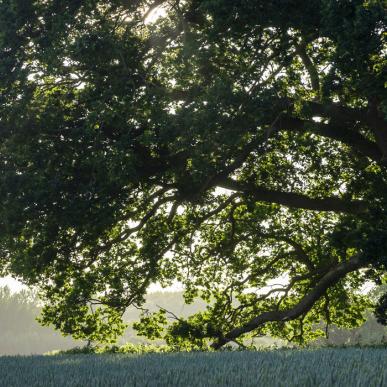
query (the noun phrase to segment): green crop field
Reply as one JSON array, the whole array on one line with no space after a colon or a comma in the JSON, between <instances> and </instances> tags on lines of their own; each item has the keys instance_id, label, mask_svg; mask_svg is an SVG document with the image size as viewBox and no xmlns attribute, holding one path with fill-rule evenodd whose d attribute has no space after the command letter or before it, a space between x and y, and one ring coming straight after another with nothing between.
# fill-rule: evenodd
<instances>
[{"instance_id":1,"label":"green crop field","mask_svg":"<svg viewBox=\"0 0 387 387\"><path fill-rule=\"evenodd\" d=\"M284 350L257 352L186 353L131 355L127 354L34 356L0 358L0 386L151 386L302 386L351 386L380 387L387 386L387 350L382 348L353 348L345 349Z\"/></svg>"}]
</instances>

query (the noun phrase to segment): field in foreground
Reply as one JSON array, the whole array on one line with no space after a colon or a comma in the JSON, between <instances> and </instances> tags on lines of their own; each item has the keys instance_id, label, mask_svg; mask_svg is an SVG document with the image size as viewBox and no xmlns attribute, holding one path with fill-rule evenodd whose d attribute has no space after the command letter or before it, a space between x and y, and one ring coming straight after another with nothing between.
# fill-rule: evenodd
<instances>
[{"instance_id":1,"label":"field in foreground","mask_svg":"<svg viewBox=\"0 0 387 387\"><path fill-rule=\"evenodd\" d=\"M282 350L258 352L185 353L133 355L72 355L0 357L0 386L146 386L297 386L349 386L382 387L387 386L387 349L379 348L355 348L343 349L292 350Z\"/></svg>"}]
</instances>

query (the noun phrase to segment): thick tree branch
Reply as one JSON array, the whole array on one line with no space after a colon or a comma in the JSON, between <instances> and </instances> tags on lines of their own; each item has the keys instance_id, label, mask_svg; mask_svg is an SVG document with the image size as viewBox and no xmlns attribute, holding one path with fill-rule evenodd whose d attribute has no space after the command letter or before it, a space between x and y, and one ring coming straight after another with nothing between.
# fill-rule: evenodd
<instances>
[{"instance_id":1,"label":"thick tree branch","mask_svg":"<svg viewBox=\"0 0 387 387\"><path fill-rule=\"evenodd\" d=\"M379 163L382 158L382 153L376 143L370 141L356 131L346 129L342 126L331 124L325 124L307 120L301 120L301 119L285 115L283 115L276 121L274 130L283 130L314 133L318 135L339 141L347 145L373 160Z\"/></svg>"},{"instance_id":2,"label":"thick tree branch","mask_svg":"<svg viewBox=\"0 0 387 387\"><path fill-rule=\"evenodd\" d=\"M360 254L354 257L349 261L341 263L336 266L323 276L310 292L308 293L292 308L280 311L275 310L273 311L265 312L254 318L239 327L233 329L212 344L213 349L218 349L230 341L234 340L244 334L254 330L268 322L283 321L293 320L304 314L306 314L313 306L325 293L327 289L335 284L349 273L367 265L367 262L362 259L362 255Z\"/></svg>"},{"instance_id":3,"label":"thick tree branch","mask_svg":"<svg viewBox=\"0 0 387 387\"><path fill-rule=\"evenodd\" d=\"M369 125L373 130L374 136L375 134L376 141L383 155L382 158L382 162L385 166L387 163L387 122L384 115L379 109L380 102L379 102L378 98L373 98L369 100L368 121Z\"/></svg>"},{"instance_id":4,"label":"thick tree branch","mask_svg":"<svg viewBox=\"0 0 387 387\"><path fill-rule=\"evenodd\" d=\"M341 105L337 103L321 103L314 101L305 102L303 106L308 110L314 115L325 117L341 122L355 122L357 121L366 123L369 119L367 110L362 108L354 108Z\"/></svg>"},{"instance_id":5,"label":"thick tree branch","mask_svg":"<svg viewBox=\"0 0 387 387\"><path fill-rule=\"evenodd\" d=\"M312 101L303 104L312 114L329 118L335 121L336 123L344 126L350 122L354 123L359 122L371 129L375 136L376 142L375 146L378 148L382 159L387 159L387 122L373 105L368 109L364 108L352 108L333 103L323 104Z\"/></svg>"},{"instance_id":6,"label":"thick tree branch","mask_svg":"<svg viewBox=\"0 0 387 387\"><path fill-rule=\"evenodd\" d=\"M301 262L305 264L309 270L310 271L312 271L316 268L308 255L303 248L301 244L290 238L285 236L272 236L272 238L277 240L279 241L283 241L285 242L294 248L294 252L296 253L299 260Z\"/></svg>"},{"instance_id":7,"label":"thick tree branch","mask_svg":"<svg viewBox=\"0 0 387 387\"><path fill-rule=\"evenodd\" d=\"M246 183L239 182L230 178L225 178L217 182L217 186L223 188L238 192L243 192L252 196L258 201L280 204L292 208L299 208L320 211L329 211L341 213L348 213L355 214L364 213L367 209L367 205L364 201L352 200L344 200L337 197L319 198L311 198L305 195L296 193L272 190Z\"/></svg>"},{"instance_id":8,"label":"thick tree branch","mask_svg":"<svg viewBox=\"0 0 387 387\"><path fill-rule=\"evenodd\" d=\"M316 68L314 64L308 55L306 51L306 46L305 42L303 42L299 44L295 44L296 52L301 59L309 75L311 83L312 88L318 95L320 92L320 85L319 76Z\"/></svg>"}]
</instances>

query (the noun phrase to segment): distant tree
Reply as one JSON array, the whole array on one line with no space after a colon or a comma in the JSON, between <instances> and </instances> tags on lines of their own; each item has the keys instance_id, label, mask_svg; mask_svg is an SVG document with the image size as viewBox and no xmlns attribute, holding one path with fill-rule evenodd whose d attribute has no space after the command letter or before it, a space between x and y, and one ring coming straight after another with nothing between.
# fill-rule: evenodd
<instances>
[{"instance_id":1,"label":"distant tree","mask_svg":"<svg viewBox=\"0 0 387 387\"><path fill-rule=\"evenodd\" d=\"M387 327L384 326L378 323L376 319L372 314L367 314L367 321L359 327L351 329L339 328L333 325L329 327L328 337L317 341L317 344L342 345L347 345L351 346L356 345L387 345Z\"/></svg>"},{"instance_id":2,"label":"distant tree","mask_svg":"<svg viewBox=\"0 0 387 387\"><path fill-rule=\"evenodd\" d=\"M375 314L377 322L382 325L387 326L387 282L386 284L376 288L373 293L372 295L376 302Z\"/></svg>"},{"instance_id":3,"label":"distant tree","mask_svg":"<svg viewBox=\"0 0 387 387\"><path fill-rule=\"evenodd\" d=\"M40 326L35 319L40 314L40 309L38 300L33 292L24 290L18 293L12 293L8 287L0 287L0 355L37 354L59 349L68 349L77 345L82 345L82 343L65 338L58 332L53 331L52 329Z\"/></svg>"},{"instance_id":4,"label":"distant tree","mask_svg":"<svg viewBox=\"0 0 387 387\"><path fill-rule=\"evenodd\" d=\"M378 323L378 318L372 315L368 310L366 314L367 318L367 321L359 327L351 329L339 328L334 325L326 327L328 334L326 338L318 340L317 344L325 343L331 345L374 345L387 344L387 324L381 325L383 324ZM368 293L371 300L376 303L380 300L380 296L384 294L387 289L387 285L383 285L374 288Z\"/></svg>"},{"instance_id":5,"label":"distant tree","mask_svg":"<svg viewBox=\"0 0 387 387\"><path fill-rule=\"evenodd\" d=\"M0 0L0 234L2 271L22 278L26 284L37 284L46 303L41 321L77 338L111 341L124 329L121 317L128 305L141 306L150 283L167 285L176 280L185 285L187 303L197 296L212 302L206 311L167 324L166 311L144 317L137 327L141 333L166 338L172 343L190 343L199 347L211 342L214 349L245 336L267 334L301 343L324 333L311 328L322 319L340 326L357 326L370 302L358 291L366 281L384 282L387 262L387 106L385 89L386 71L386 15L383 1L346 0L270 1L183 0L43 1ZM166 14L154 23L149 22L155 6L163 6ZM376 311L384 320L386 305L384 295ZM285 277L287 284L276 281Z\"/></svg>"}]
</instances>

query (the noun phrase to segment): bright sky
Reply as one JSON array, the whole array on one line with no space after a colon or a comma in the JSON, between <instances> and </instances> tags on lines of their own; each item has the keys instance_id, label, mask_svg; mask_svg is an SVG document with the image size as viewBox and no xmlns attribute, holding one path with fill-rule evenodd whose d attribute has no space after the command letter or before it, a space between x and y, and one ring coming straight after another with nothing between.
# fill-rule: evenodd
<instances>
[{"instance_id":1,"label":"bright sky","mask_svg":"<svg viewBox=\"0 0 387 387\"><path fill-rule=\"evenodd\" d=\"M16 280L9 276L5 277L0 277L0 287L8 286L10 288L11 292L18 292L22 290L23 289L27 289L27 287L20 282L21 281ZM163 288L158 284L152 284L149 288L148 290L150 293L163 291L166 292L178 291L182 291L183 289L182 285L177 282L171 286L164 288Z\"/></svg>"},{"instance_id":2,"label":"bright sky","mask_svg":"<svg viewBox=\"0 0 387 387\"><path fill-rule=\"evenodd\" d=\"M155 22L158 18L164 16L166 13L166 9L162 6L158 6L160 7L155 8L147 17L144 22L146 23L144 24L149 24Z\"/></svg>"},{"instance_id":3,"label":"bright sky","mask_svg":"<svg viewBox=\"0 0 387 387\"><path fill-rule=\"evenodd\" d=\"M0 287L8 286L12 292L18 292L22 290L23 288L25 289L26 287L18 281L9 276L5 277L0 277Z\"/></svg>"},{"instance_id":4,"label":"bright sky","mask_svg":"<svg viewBox=\"0 0 387 387\"><path fill-rule=\"evenodd\" d=\"M16 280L9 276L7 277L0 278L0 287L7 286L10 288L11 292L18 292L23 289L27 289L27 287ZM163 288L158 284L152 284L148 289L149 293L159 292L161 291L166 292L183 291L183 287L180 283L176 281L173 285L165 288ZM276 285L283 285L288 283L288 275L283 276L269 281L268 286L263 288L258 291L258 294L263 294L271 289L271 286ZM362 287L360 292L363 294L366 294L373 289L375 285L371 282L367 281Z\"/></svg>"}]
</instances>

